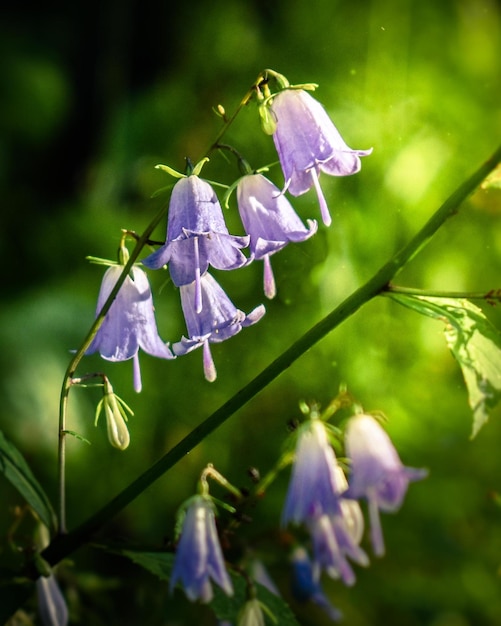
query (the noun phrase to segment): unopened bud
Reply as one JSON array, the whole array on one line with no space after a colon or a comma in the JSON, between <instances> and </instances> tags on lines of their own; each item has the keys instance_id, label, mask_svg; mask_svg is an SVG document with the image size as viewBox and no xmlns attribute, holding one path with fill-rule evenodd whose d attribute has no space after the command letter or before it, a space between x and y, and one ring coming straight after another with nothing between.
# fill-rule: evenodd
<instances>
[{"instance_id":1,"label":"unopened bud","mask_svg":"<svg viewBox=\"0 0 501 626\"><path fill-rule=\"evenodd\" d=\"M106 377L104 380L104 395L97 407L96 414L95 424L97 424L102 409L104 409L106 419L108 439L113 446L120 450L125 450L128 446L130 442L130 437L126 423L127 419L126 410L133 416L132 410L114 393L111 383Z\"/></svg>"}]
</instances>

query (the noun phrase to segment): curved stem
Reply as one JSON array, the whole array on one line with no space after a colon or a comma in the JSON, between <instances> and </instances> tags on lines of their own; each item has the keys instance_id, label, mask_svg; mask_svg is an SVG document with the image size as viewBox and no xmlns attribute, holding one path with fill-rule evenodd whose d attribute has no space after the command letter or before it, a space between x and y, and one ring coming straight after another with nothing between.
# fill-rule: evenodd
<instances>
[{"instance_id":1,"label":"curved stem","mask_svg":"<svg viewBox=\"0 0 501 626\"><path fill-rule=\"evenodd\" d=\"M66 505L65 466L66 456L65 452L67 412L69 391L72 385L73 376L80 362L100 327L119 290L153 231L167 210L167 205L163 205L161 209L138 239L132 252L109 296L95 320L83 342L73 357L68 366L64 376L60 396L59 413L58 464L58 477L59 499L58 507L59 519L59 534L66 534Z\"/></svg>"},{"instance_id":2,"label":"curved stem","mask_svg":"<svg viewBox=\"0 0 501 626\"><path fill-rule=\"evenodd\" d=\"M366 303L389 287L390 282L403 268L426 244L440 227L458 211L460 205L465 199L496 166L501 160L501 145L492 156L483 164L462 184L456 189L410 241L374 274L368 281L349 296L331 312L295 342L251 381L185 437L153 465L96 513L69 534L57 536L41 555L51 564L55 564L88 541L94 533L163 475L206 437L214 431L320 340L357 311ZM136 258L133 252L131 259Z\"/></svg>"}]
</instances>

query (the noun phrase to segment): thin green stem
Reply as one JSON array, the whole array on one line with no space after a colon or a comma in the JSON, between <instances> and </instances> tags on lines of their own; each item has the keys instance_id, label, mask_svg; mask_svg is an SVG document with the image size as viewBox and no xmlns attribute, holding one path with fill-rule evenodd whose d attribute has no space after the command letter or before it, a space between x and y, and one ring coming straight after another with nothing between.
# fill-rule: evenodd
<instances>
[{"instance_id":1,"label":"thin green stem","mask_svg":"<svg viewBox=\"0 0 501 626\"><path fill-rule=\"evenodd\" d=\"M108 298L97 316L86 337L70 362L64 376L60 396L59 412L58 465L58 477L59 499L58 509L59 517L59 534L67 533L66 524L66 448L65 444L67 431L66 424L67 420L68 400L74 374L80 362L100 327L118 292L153 231L167 211L167 205L163 205L161 209L138 239L132 252Z\"/></svg>"},{"instance_id":2,"label":"thin green stem","mask_svg":"<svg viewBox=\"0 0 501 626\"><path fill-rule=\"evenodd\" d=\"M228 129L233 123L240 112L249 102L261 83L265 80L266 74L266 70L260 73L252 85L242 99L231 116L225 120L224 124L216 136L216 137L204 154L205 157L210 155L213 151L219 147L220 140L226 133Z\"/></svg>"},{"instance_id":3,"label":"thin green stem","mask_svg":"<svg viewBox=\"0 0 501 626\"><path fill-rule=\"evenodd\" d=\"M493 155L453 192L411 240L373 275L368 281L349 296L331 312L295 342L251 381L185 437L153 465L96 513L69 534L56 536L42 555L51 565L55 564L85 543L113 517L162 476L204 439L214 431L319 341L357 311L366 303L385 290L393 279L403 268L430 240L437 230L451 217L456 214L461 204L466 198L495 167L501 160L501 145Z\"/></svg>"},{"instance_id":4,"label":"thin green stem","mask_svg":"<svg viewBox=\"0 0 501 626\"><path fill-rule=\"evenodd\" d=\"M501 289L493 289L487 292L473 292L439 291L417 289L393 285L389 285L384 294L391 296L397 294L415 296L442 298L478 300L483 300L488 302L492 302L501 300Z\"/></svg>"}]
</instances>

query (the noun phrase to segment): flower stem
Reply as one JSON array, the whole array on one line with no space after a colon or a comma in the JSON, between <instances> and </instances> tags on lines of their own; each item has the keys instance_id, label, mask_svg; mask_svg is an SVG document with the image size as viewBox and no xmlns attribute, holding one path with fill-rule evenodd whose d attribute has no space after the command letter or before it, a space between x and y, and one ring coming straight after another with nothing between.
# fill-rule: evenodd
<instances>
[{"instance_id":1,"label":"flower stem","mask_svg":"<svg viewBox=\"0 0 501 626\"><path fill-rule=\"evenodd\" d=\"M501 301L501 289L492 289L487 292L468 292L442 291L424 290L399 286L389 284L384 294L391 296L395 294L402 295L442 298L478 300L483 300L489 303L493 303Z\"/></svg>"},{"instance_id":2,"label":"flower stem","mask_svg":"<svg viewBox=\"0 0 501 626\"><path fill-rule=\"evenodd\" d=\"M109 296L95 320L83 342L76 352L68 366L64 376L60 396L58 430L59 428L58 447L58 481L59 501L58 505L59 521L58 534L66 534L66 478L65 474L66 456L66 448L65 444L67 431L66 427L69 391L73 383L73 376L80 362L100 327L119 290L153 231L167 211L167 206L165 203L137 241L131 254Z\"/></svg>"},{"instance_id":3,"label":"flower stem","mask_svg":"<svg viewBox=\"0 0 501 626\"><path fill-rule=\"evenodd\" d=\"M387 290L392 280L404 267L429 241L438 229L451 217L457 213L461 204L466 198L496 166L501 160L501 147L451 194L411 240L386 263L365 283L344 300L331 312L295 342L251 381L185 437L153 465L98 511L69 534L56 536L42 555L50 564L54 565L88 541L91 536L151 485L262 390L319 341L376 296ZM73 360L68 372L78 363L93 335L92 331ZM139 240L138 245L145 241L162 215L158 215ZM67 373L63 387L62 404L66 402L67 390L71 376ZM132 264L139 252L135 248L128 263ZM129 268L125 267L124 278ZM110 305L112 299L113 293L109 297Z\"/></svg>"}]
</instances>

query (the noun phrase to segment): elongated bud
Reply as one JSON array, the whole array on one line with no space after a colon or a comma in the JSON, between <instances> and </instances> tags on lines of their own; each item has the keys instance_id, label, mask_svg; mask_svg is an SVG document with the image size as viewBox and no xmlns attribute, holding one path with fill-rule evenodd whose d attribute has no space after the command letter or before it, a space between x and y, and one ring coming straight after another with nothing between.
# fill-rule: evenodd
<instances>
[{"instance_id":1,"label":"elongated bud","mask_svg":"<svg viewBox=\"0 0 501 626\"><path fill-rule=\"evenodd\" d=\"M99 403L96 412L95 424L97 424L102 409L104 409L106 419L108 439L113 446L120 450L125 450L128 446L130 442L130 437L126 423L127 419L126 410L131 414L133 414L132 410L114 393L113 388L107 377L104 377L104 394L102 399Z\"/></svg>"},{"instance_id":2,"label":"elongated bud","mask_svg":"<svg viewBox=\"0 0 501 626\"><path fill-rule=\"evenodd\" d=\"M269 135L273 135L276 129L276 121L270 108L267 104L262 103L258 105L258 110L260 118L261 126L264 132Z\"/></svg>"},{"instance_id":3,"label":"elongated bud","mask_svg":"<svg viewBox=\"0 0 501 626\"><path fill-rule=\"evenodd\" d=\"M247 601L243 607L239 615L237 625L240 626L265 626L265 619L261 604L256 597Z\"/></svg>"},{"instance_id":4,"label":"elongated bud","mask_svg":"<svg viewBox=\"0 0 501 626\"><path fill-rule=\"evenodd\" d=\"M130 442L130 436L125 421L124 417L121 412L115 396L112 392L105 400L105 410L107 426L108 439L113 446L121 450L125 450L128 446Z\"/></svg>"}]
</instances>

